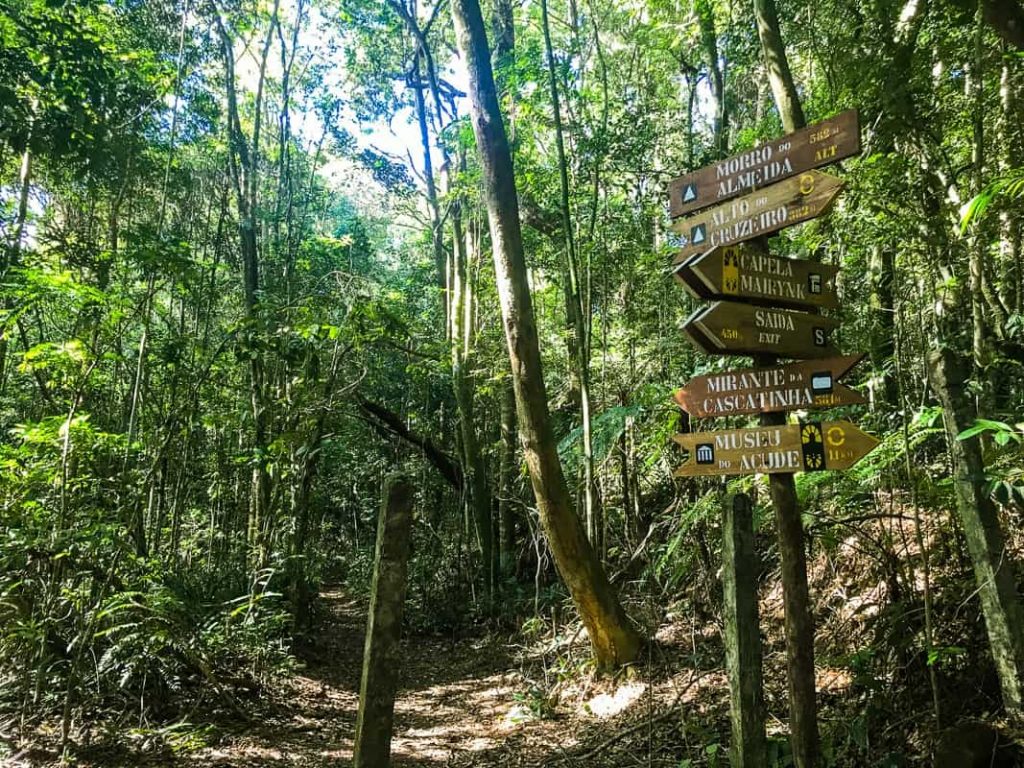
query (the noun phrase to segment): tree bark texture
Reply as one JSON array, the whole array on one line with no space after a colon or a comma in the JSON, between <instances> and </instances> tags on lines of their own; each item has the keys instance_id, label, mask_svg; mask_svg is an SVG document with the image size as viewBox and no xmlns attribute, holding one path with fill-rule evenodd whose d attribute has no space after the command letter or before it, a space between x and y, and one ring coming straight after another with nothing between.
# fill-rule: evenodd
<instances>
[{"instance_id":1,"label":"tree bark texture","mask_svg":"<svg viewBox=\"0 0 1024 768\"><path fill-rule=\"evenodd\" d=\"M769 81L785 132L790 133L805 126L805 120L800 101L789 65L781 35L776 5L774 0L754 0L754 6L758 33L762 48Z\"/></svg>"},{"instance_id":2,"label":"tree bark texture","mask_svg":"<svg viewBox=\"0 0 1024 768\"><path fill-rule=\"evenodd\" d=\"M484 23L478 0L454 0L452 8L459 48L468 69L470 87L471 115L482 176L483 193L488 212L497 285L514 384L521 440L543 527L557 567L572 596L587 629L599 667L610 667L634 661L640 646L640 636L620 605L574 510L559 459L549 413L540 356L536 324L528 283L511 155L497 99Z\"/></svg>"},{"instance_id":3,"label":"tree bark texture","mask_svg":"<svg viewBox=\"0 0 1024 768\"><path fill-rule=\"evenodd\" d=\"M790 734L796 768L812 768L819 764L819 740L816 713L816 696L814 650L814 625L809 594L803 527L793 474L770 474L769 478L770 492L775 512L778 531L783 592L790 713ZM761 424L766 426L786 424L786 413L767 413L761 415ZM757 365L766 365L765 361L758 361Z\"/></svg>"},{"instance_id":4,"label":"tree bark texture","mask_svg":"<svg viewBox=\"0 0 1024 768\"><path fill-rule=\"evenodd\" d=\"M730 690L730 713L732 728L730 758L733 768L763 768L766 760L766 746L761 641L759 621L752 505L749 496L738 494L725 500L723 512L722 579L723 583L726 657Z\"/></svg>"},{"instance_id":5,"label":"tree bark texture","mask_svg":"<svg viewBox=\"0 0 1024 768\"><path fill-rule=\"evenodd\" d=\"M1018 719L1024 717L1024 609L1017 589L1013 563L1008 552L995 507L985 487L986 480L979 436L961 440L956 437L973 424L975 417L970 395L966 389L967 374L965 361L947 346L932 353L936 392L942 404L946 430L954 463L954 480L958 511L972 560L991 650L1000 681L1005 709Z\"/></svg>"},{"instance_id":6,"label":"tree bark texture","mask_svg":"<svg viewBox=\"0 0 1024 768\"><path fill-rule=\"evenodd\" d=\"M399 646L407 582L407 566L409 557L414 491L412 484L407 478L397 476L388 479L385 485L383 503L379 518L374 571L366 635L354 748L354 768L386 768L390 763L390 750L393 722L395 692L400 664Z\"/></svg>"}]
</instances>

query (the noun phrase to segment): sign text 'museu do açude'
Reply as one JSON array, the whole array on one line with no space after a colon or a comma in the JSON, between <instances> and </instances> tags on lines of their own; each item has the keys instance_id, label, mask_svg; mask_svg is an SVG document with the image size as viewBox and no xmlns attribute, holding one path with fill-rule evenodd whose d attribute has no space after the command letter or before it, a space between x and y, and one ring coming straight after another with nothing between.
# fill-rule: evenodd
<instances>
[{"instance_id":1,"label":"sign text 'museu do a\u00e7ude'","mask_svg":"<svg viewBox=\"0 0 1024 768\"><path fill-rule=\"evenodd\" d=\"M874 448L880 442L848 421L836 421L803 423L674 435L673 439L689 452L688 459L675 472L676 476L736 475L758 473L790 473L848 469Z\"/></svg>"}]
</instances>

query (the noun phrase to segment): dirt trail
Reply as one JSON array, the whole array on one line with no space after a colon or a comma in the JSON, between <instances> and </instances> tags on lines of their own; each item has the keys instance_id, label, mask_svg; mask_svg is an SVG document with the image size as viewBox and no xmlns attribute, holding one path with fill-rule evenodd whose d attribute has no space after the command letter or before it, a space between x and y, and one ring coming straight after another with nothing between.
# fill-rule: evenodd
<instances>
[{"instance_id":1,"label":"dirt trail","mask_svg":"<svg viewBox=\"0 0 1024 768\"><path fill-rule=\"evenodd\" d=\"M656 765L678 765L681 744L707 738L707 733L693 733L679 710L666 709L673 700L704 721L724 726L723 674L712 665L700 674L663 655L685 644L675 639L659 638L660 668L648 684L639 671L628 679L595 683L588 679L563 690L561 700L543 719L531 717L521 699L527 686L506 646L474 639L456 641L434 638L410 637L404 641L391 761L394 768L468 768L472 766L587 768L633 764ZM358 703L358 692L366 610L335 590L321 595L327 613L315 648L305 655L307 667L286 682L265 705L266 715L261 721L222 735L217 744L192 753L180 763L188 768L273 766L342 766L350 764ZM662 755L646 754L651 745L660 743ZM587 649L581 642L576 655L586 657Z\"/></svg>"},{"instance_id":2,"label":"dirt trail","mask_svg":"<svg viewBox=\"0 0 1024 768\"><path fill-rule=\"evenodd\" d=\"M414 637L405 640L392 752L394 766L521 765L498 756L515 730L556 731L554 722L513 723L507 716L514 705L514 664L503 647L469 640L455 642ZM190 766L339 766L351 760L356 714L366 611L335 590L321 595L327 615L318 645L307 654L306 668L287 682L268 708L267 719L223 738L217 745L195 752L184 762Z\"/></svg>"}]
</instances>

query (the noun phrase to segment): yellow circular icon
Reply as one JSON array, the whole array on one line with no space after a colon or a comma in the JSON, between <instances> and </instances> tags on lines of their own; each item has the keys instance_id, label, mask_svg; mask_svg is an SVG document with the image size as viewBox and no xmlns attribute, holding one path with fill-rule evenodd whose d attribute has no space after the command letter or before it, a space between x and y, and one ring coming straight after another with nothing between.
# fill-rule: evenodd
<instances>
[{"instance_id":1,"label":"yellow circular icon","mask_svg":"<svg viewBox=\"0 0 1024 768\"><path fill-rule=\"evenodd\" d=\"M810 174L804 174L800 176L799 183L800 194L806 195L810 194L814 189L814 177Z\"/></svg>"},{"instance_id":2,"label":"yellow circular icon","mask_svg":"<svg viewBox=\"0 0 1024 768\"><path fill-rule=\"evenodd\" d=\"M821 443L821 432L819 427L815 424L806 424L803 428L801 435L802 443Z\"/></svg>"},{"instance_id":3,"label":"yellow circular icon","mask_svg":"<svg viewBox=\"0 0 1024 768\"><path fill-rule=\"evenodd\" d=\"M838 447L844 444L845 440L845 432L841 427L833 426L828 429L827 438L829 445Z\"/></svg>"}]
</instances>

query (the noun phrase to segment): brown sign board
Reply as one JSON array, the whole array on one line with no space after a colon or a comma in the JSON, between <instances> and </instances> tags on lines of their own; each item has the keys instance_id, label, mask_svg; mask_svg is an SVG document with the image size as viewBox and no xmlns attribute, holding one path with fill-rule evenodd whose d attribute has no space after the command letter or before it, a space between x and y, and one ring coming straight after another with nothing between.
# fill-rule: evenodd
<instances>
[{"instance_id":1,"label":"brown sign board","mask_svg":"<svg viewBox=\"0 0 1024 768\"><path fill-rule=\"evenodd\" d=\"M674 222L672 228L682 235L682 247L675 259L676 264L693 255L707 251L717 246L726 246L763 236L823 215L830 207L844 183L838 177L812 170Z\"/></svg>"},{"instance_id":2,"label":"brown sign board","mask_svg":"<svg viewBox=\"0 0 1024 768\"><path fill-rule=\"evenodd\" d=\"M838 307L835 279L840 267L815 262L772 256L761 246L751 243L719 247L691 257L679 265L674 274L695 297L703 299L725 298L743 300L767 305L797 308L824 308L833 309Z\"/></svg>"},{"instance_id":3,"label":"brown sign board","mask_svg":"<svg viewBox=\"0 0 1024 768\"><path fill-rule=\"evenodd\" d=\"M812 169L830 164L860 152L860 137L857 110L849 110L833 117L675 179L669 183L670 215L674 218L721 202Z\"/></svg>"},{"instance_id":4,"label":"brown sign board","mask_svg":"<svg viewBox=\"0 0 1024 768\"><path fill-rule=\"evenodd\" d=\"M830 332L839 326L838 320L813 314L789 311L784 309L758 307L737 302L717 301L694 312L684 324L684 331L696 347L709 355L744 355L769 354L786 358L803 359L832 357L840 354L829 338Z\"/></svg>"},{"instance_id":5,"label":"brown sign board","mask_svg":"<svg viewBox=\"0 0 1024 768\"><path fill-rule=\"evenodd\" d=\"M674 399L685 411L697 418L743 415L767 412L782 412L793 409L828 408L866 402L862 395L838 382L866 356L862 353L818 360L805 361L786 365L719 372L696 377L674 393Z\"/></svg>"},{"instance_id":6,"label":"brown sign board","mask_svg":"<svg viewBox=\"0 0 1024 768\"><path fill-rule=\"evenodd\" d=\"M847 420L816 422L674 435L673 439L689 451L688 459L674 472L677 477L717 475L738 475L760 473L785 473L848 469L878 445L879 441Z\"/></svg>"}]
</instances>

